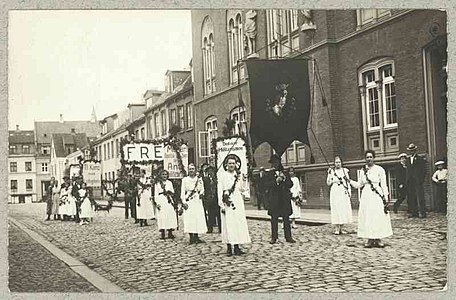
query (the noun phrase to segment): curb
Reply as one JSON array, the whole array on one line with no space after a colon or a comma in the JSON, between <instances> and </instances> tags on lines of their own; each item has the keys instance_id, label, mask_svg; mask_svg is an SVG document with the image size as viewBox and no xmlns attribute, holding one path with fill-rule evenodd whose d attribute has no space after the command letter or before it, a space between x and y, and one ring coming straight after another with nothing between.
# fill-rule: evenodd
<instances>
[{"instance_id":1,"label":"curb","mask_svg":"<svg viewBox=\"0 0 456 300\"><path fill-rule=\"evenodd\" d=\"M75 258L54 245L45 238L40 234L28 228L23 224L19 221L10 216L7 218L16 226L27 234L34 240L47 249L50 253L69 266L71 270L78 274L98 289L101 293L121 293L125 292L125 291L113 283L92 270Z\"/></svg>"}]
</instances>

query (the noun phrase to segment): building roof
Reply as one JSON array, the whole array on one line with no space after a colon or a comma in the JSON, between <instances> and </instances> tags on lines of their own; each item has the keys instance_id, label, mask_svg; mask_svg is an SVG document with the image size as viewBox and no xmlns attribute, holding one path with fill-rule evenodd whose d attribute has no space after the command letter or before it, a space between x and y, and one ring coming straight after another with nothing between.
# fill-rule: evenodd
<instances>
[{"instance_id":1,"label":"building roof","mask_svg":"<svg viewBox=\"0 0 456 300\"><path fill-rule=\"evenodd\" d=\"M51 143L51 138L52 134L71 134L71 131L73 128L76 134L83 133L88 137L96 137L102 132L102 128L99 122L81 121L66 121L62 122L56 121L35 121L35 128L36 140L38 144L42 144Z\"/></svg>"},{"instance_id":2,"label":"building roof","mask_svg":"<svg viewBox=\"0 0 456 300\"><path fill-rule=\"evenodd\" d=\"M34 131L26 130L14 131L16 130L11 130L10 132L9 130L9 135L8 140L9 144L34 144Z\"/></svg>"},{"instance_id":3,"label":"building roof","mask_svg":"<svg viewBox=\"0 0 456 300\"><path fill-rule=\"evenodd\" d=\"M89 141L86 134L82 133L68 134L69 133L60 134L52 134L52 138L56 155L58 157L65 157L69 154L65 150L65 146L72 146L74 147L73 151L75 151L79 148L80 149L88 145Z\"/></svg>"}]
</instances>

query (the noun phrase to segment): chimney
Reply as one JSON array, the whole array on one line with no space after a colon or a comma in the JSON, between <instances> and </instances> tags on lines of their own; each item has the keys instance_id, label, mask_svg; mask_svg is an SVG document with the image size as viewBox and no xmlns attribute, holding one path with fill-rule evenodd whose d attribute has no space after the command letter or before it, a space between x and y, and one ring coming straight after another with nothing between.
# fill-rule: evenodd
<instances>
[{"instance_id":1,"label":"chimney","mask_svg":"<svg viewBox=\"0 0 456 300\"><path fill-rule=\"evenodd\" d=\"M65 122L63 120L63 114L60 114L60 118L59 122L61 123Z\"/></svg>"},{"instance_id":2,"label":"chimney","mask_svg":"<svg viewBox=\"0 0 456 300\"><path fill-rule=\"evenodd\" d=\"M19 129L19 125L16 125L16 131L17 131L21 130Z\"/></svg>"}]
</instances>

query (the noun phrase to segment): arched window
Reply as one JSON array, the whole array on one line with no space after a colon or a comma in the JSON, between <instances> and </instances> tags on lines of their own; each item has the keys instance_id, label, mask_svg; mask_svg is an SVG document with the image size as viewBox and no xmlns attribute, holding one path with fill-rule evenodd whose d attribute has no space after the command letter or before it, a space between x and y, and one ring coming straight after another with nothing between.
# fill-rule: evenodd
<instances>
[{"instance_id":1,"label":"arched window","mask_svg":"<svg viewBox=\"0 0 456 300\"><path fill-rule=\"evenodd\" d=\"M235 84L238 80L237 71L238 73L238 60L243 59L245 55L244 50L244 40L243 27L242 16L240 11L227 11L227 27L228 45L229 55L230 77L230 82ZM239 80L244 78L243 66L240 66L240 77Z\"/></svg>"},{"instance_id":2,"label":"arched window","mask_svg":"<svg viewBox=\"0 0 456 300\"><path fill-rule=\"evenodd\" d=\"M359 86L362 103L364 142L365 149L372 149L380 153L393 153L398 152L399 146L397 129L398 125L398 108L395 89L395 81L394 76L395 72L393 59L387 58L383 58L368 63L361 67L359 71Z\"/></svg>"},{"instance_id":3,"label":"arched window","mask_svg":"<svg viewBox=\"0 0 456 300\"><path fill-rule=\"evenodd\" d=\"M203 66L204 88L204 94L207 95L212 93L216 90L215 67L215 49L213 23L210 17L208 16L203 20L202 31L202 54Z\"/></svg>"}]
</instances>

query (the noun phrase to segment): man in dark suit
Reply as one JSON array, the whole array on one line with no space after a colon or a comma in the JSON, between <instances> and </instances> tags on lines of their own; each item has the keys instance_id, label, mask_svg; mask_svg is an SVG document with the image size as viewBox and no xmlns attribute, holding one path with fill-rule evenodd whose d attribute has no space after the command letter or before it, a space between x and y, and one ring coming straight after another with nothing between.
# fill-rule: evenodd
<instances>
[{"instance_id":1,"label":"man in dark suit","mask_svg":"<svg viewBox=\"0 0 456 300\"><path fill-rule=\"evenodd\" d=\"M79 190L82 186L82 177L80 176L76 176L78 177L74 177L74 182L71 190L71 194L74 198L76 201L76 209L75 222L79 223L80 221L79 214L79 210L81 203L80 204Z\"/></svg>"},{"instance_id":2,"label":"man in dark suit","mask_svg":"<svg viewBox=\"0 0 456 300\"><path fill-rule=\"evenodd\" d=\"M219 233L221 233L221 229L220 208L218 204L217 187L216 173L216 169L212 166L208 166L205 171L207 175L203 177L204 191L204 195L203 200L204 206L207 210L207 216L208 233L213 233L213 227L217 225Z\"/></svg>"},{"instance_id":3,"label":"man in dark suit","mask_svg":"<svg viewBox=\"0 0 456 300\"><path fill-rule=\"evenodd\" d=\"M259 172L259 173L255 178L255 192L257 200L257 206L258 210L261 210L262 205L266 210L267 208L266 197L267 193L265 181L266 176L264 167L260 167Z\"/></svg>"},{"instance_id":4,"label":"man in dark suit","mask_svg":"<svg viewBox=\"0 0 456 300\"><path fill-rule=\"evenodd\" d=\"M407 160L406 184L407 188L407 197L411 214L410 213L409 217L415 217L426 218L426 211L423 186L425 174L425 161L422 157L417 154L417 146L412 143L407 148L408 153L409 151L409 156ZM418 216L418 210L421 213Z\"/></svg>"},{"instance_id":5,"label":"man in dark suit","mask_svg":"<svg viewBox=\"0 0 456 300\"><path fill-rule=\"evenodd\" d=\"M290 189L293 184L288 174L285 173L279 156L275 154L271 156L270 162L272 166L272 170L268 171L266 182L268 190L269 206L268 213L271 217L271 225L272 237L270 243L275 244L278 238L278 218L282 217L284 224L284 228L285 238L287 242L293 243L297 242L291 237L291 229L289 217L292 213L291 200L291 194Z\"/></svg>"},{"instance_id":6,"label":"man in dark suit","mask_svg":"<svg viewBox=\"0 0 456 300\"><path fill-rule=\"evenodd\" d=\"M399 156L401 162L397 164L395 168L396 182L397 186L398 198L396 202L394 203L393 207L393 211L396 213L401 204L405 199L407 195L406 181L407 163L407 154L403 153L402 152ZM410 204L408 204L408 209L410 213Z\"/></svg>"}]
</instances>

